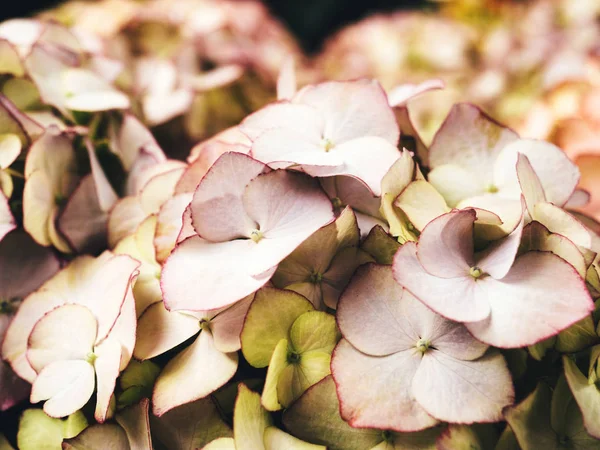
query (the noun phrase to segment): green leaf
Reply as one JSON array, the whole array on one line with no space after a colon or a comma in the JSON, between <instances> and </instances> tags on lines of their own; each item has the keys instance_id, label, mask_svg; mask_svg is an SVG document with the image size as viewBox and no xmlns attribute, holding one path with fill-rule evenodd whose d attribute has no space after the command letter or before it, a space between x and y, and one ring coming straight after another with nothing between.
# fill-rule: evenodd
<instances>
[{"instance_id":1,"label":"green leaf","mask_svg":"<svg viewBox=\"0 0 600 450\"><path fill-rule=\"evenodd\" d=\"M252 366L260 368L265 367L269 364L273 351L280 340L288 338L289 330L296 319L306 312L314 310L312 304L304 297L294 292L266 287L257 292L247 314L241 336L242 351L246 359Z\"/></svg>"},{"instance_id":2,"label":"green leaf","mask_svg":"<svg viewBox=\"0 0 600 450\"><path fill-rule=\"evenodd\" d=\"M282 406L278 399L277 388L278 382L282 371L289 365L288 360L288 341L285 339L280 340L275 349L272 356L267 373L264 387L261 398L262 405L269 411L276 411L282 409Z\"/></svg>"},{"instance_id":3,"label":"green leaf","mask_svg":"<svg viewBox=\"0 0 600 450\"><path fill-rule=\"evenodd\" d=\"M519 379L526 373L527 367L527 363L528 353L525 349L519 348L517 349L506 349L502 351L502 353L506 361L513 378L514 380Z\"/></svg>"},{"instance_id":4,"label":"green leaf","mask_svg":"<svg viewBox=\"0 0 600 450\"><path fill-rule=\"evenodd\" d=\"M283 421L287 429L294 435L303 440L313 443L327 446L328 450L361 450L373 448L384 440L381 430L351 428L339 415L339 403L334 382L330 375L324 379L310 388L284 413Z\"/></svg>"},{"instance_id":5,"label":"green leaf","mask_svg":"<svg viewBox=\"0 0 600 450\"><path fill-rule=\"evenodd\" d=\"M393 258L400 245L397 240L384 231L383 227L376 225L369 233L362 245L361 248L372 256L378 264L392 265Z\"/></svg>"},{"instance_id":6,"label":"green leaf","mask_svg":"<svg viewBox=\"0 0 600 450\"><path fill-rule=\"evenodd\" d=\"M393 432L391 433L394 445L393 450L435 450L439 449L438 439L443 429L440 425L435 427L429 428L422 431L416 432L401 433Z\"/></svg>"},{"instance_id":7,"label":"green leaf","mask_svg":"<svg viewBox=\"0 0 600 450\"><path fill-rule=\"evenodd\" d=\"M238 387L238 398L237 396L234 412L234 437L237 450L265 450L263 437L266 428L272 424L271 418L268 412L262 407L259 394L255 393L250 390L241 382Z\"/></svg>"},{"instance_id":8,"label":"green leaf","mask_svg":"<svg viewBox=\"0 0 600 450\"><path fill-rule=\"evenodd\" d=\"M590 383L577 367L574 361L563 355L563 361L565 376L571 391L581 411L585 427L589 434L600 439L600 391L594 383Z\"/></svg>"},{"instance_id":9,"label":"green leaf","mask_svg":"<svg viewBox=\"0 0 600 450\"><path fill-rule=\"evenodd\" d=\"M205 446L202 450L236 450L235 442L233 438L219 438Z\"/></svg>"},{"instance_id":10,"label":"green leaf","mask_svg":"<svg viewBox=\"0 0 600 450\"><path fill-rule=\"evenodd\" d=\"M594 323L592 317L590 315L559 333L556 339L555 349L562 353L572 353L580 351L592 346L600 342L600 338L596 333Z\"/></svg>"},{"instance_id":11,"label":"green leaf","mask_svg":"<svg viewBox=\"0 0 600 450\"><path fill-rule=\"evenodd\" d=\"M311 311L303 314L295 320L289 332L290 342L292 347L297 353L301 355L306 352L317 350L330 354L341 337L341 335L336 324L335 317L324 312L316 311Z\"/></svg>"},{"instance_id":12,"label":"green leaf","mask_svg":"<svg viewBox=\"0 0 600 450\"><path fill-rule=\"evenodd\" d=\"M51 450L60 449L63 439L67 438L71 438L75 436L88 426L84 415L79 411L70 416L64 420L49 417L40 409L28 409L22 415L19 424L19 430L17 436L17 445L20 450Z\"/></svg>"}]
</instances>

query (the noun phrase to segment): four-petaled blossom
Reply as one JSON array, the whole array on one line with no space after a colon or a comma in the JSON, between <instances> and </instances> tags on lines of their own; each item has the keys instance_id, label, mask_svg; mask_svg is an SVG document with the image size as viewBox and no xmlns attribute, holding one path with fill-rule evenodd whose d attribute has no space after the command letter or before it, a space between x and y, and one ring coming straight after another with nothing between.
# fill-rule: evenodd
<instances>
[{"instance_id":1,"label":"four-petaled blossom","mask_svg":"<svg viewBox=\"0 0 600 450\"><path fill-rule=\"evenodd\" d=\"M472 337L463 325L448 320L433 312L395 282L389 266L368 265L360 268L340 300L337 313L338 321L343 338L334 351L332 362L332 374L337 387L342 417L354 427L365 427L401 431L418 431L435 425L439 420L456 423L494 422L502 419L502 408L512 403L514 396L511 377L503 357Z\"/></svg>"},{"instance_id":2,"label":"four-petaled blossom","mask_svg":"<svg viewBox=\"0 0 600 450\"><path fill-rule=\"evenodd\" d=\"M452 320L464 322L467 329L478 339L496 347L509 348L530 345L554 335L585 317L595 308L582 278L569 263L552 253L532 251L517 256L522 233L522 223L508 236L492 243L485 250L475 253L473 241L473 229L477 214L472 208L443 214L425 226L418 243L408 243L401 247L394 257L394 278L417 298L439 314Z\"/></svg>"},{"instance_id":3,"label":"four-petaled blossom","mask_svg":"<svg viewBox=\"0 0 600 450\"><path fill-rule=\"evenodd\" d=\"M377 196L381 191L381 180L389 168L399 156L398 150L399 128L385 93L377 82L366 80L350 82L330 82L304 87L289 101L283 101L269 105L248 117L240 126L241 131L247 134L253 141L250 155L274 168L294 167L314 176L348 175L359 179Z\"/></svg>"},{"instance_id":4,"label":"four-petaled blossom","mask_svg":"<svg viewBox=\"0 0 600 450\"><path fill-rule=\"evenodd\" d=\"M190 206L192 222L196 235L189 237L177 246L165 263L161 280L165 304L168 310L191 310L200 311L220 308L235 302L256 291L270 279L280 262L312 234L334 219L331 203L316 181L303 174L280 170L268 172L266 165L245 155L237 153L226 153L218 159L202 180L195 192Z\"/></svg>"}]
</instances>

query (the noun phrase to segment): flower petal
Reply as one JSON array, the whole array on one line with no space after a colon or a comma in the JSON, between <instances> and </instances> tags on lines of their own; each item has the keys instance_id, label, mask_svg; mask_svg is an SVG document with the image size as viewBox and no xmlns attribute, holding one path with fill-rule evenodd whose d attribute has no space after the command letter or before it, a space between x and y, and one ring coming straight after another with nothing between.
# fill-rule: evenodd
<instances>
[{"instance_id":1,"label":"flower petal","mask_svg":"<svg viewBox=\"0 0 600 450\"><path fill-rule=\"evenodd\" d=\"M101 343L94 349L94 353L97 357L94 363L94 367L96 375L97 395L95 413L94 417L99 423L103 423L108 417L109 413L111 398L114 392L117 378L119 374L120 363L121 359L121 345L116 339L109 337Z\"/></svg>"},{"instance_id":2,"label":"flower petal","mask_svg":"<svg viewBox=\"0 0 600 450\"><path fill-rule=\"evenodd\" d=\"M430 414L440 420L455 423L496 422L502 419L502 409L512 403L514 399L514 393L511 377L503 357L499 353L489 354L474 361L462 361L435 350L430 350L424 354L420 365L412 381L412 392L419 404Z\"/></svg>"},{"instance_id":3,"label":"flower petal","mask_svg":"<svg viewBox=\"0 0 600 450\"><path fill-rule=\"evenodd\" d=\"M266 169L263 164L245 155L237 153L224 153L215 163L204 177L195 192L191 204L192 216L194 227L200 236L210 241L219 242L244 237L248 238L256 225L245 209L242 201L247 185Z\"/></svg>"},{"instance_id":4,"label":"flower petal","mask_svg":"<svg viewBox=\"0 0 600 450\"><path fill-rule=\"evenodd\" d=\"M488 300L491 313L488 318L479 322L466 323L467 328L477 339L494 346L504 348L522 347L526 345L531 345L556 334L585 317L595 308L583 281L574 268L556 255L546 252L529 252L519 257L505 277L499 281L489 277L484 278L477 281L482 296Z\"/></svg>"},{"instance_id":5,"label":"flower petal","mask_svg":"<svg viewBox=\"0 0 600 450\"><path fill-rule=\"evenodd\" d=\"M410 393L410 386L421 361L421 354L415 350L407 350L384 357L369 356L355 349L343 338L336 348L331 362L332 374L336 384L342 418L354 427L365 428L375 428L398 431L417 431L434 425L438 422L426 413Z\"/></svg>"},{"instance_id":6,"label":"flower petal","mask_svg":"<svg viewBox=\"0 0 600 450\"><path fill-rule=\"evenodd\" d=\"M476 212L472 210L460 210L445 214L431 221L423 230L419 239L417 254L419 260L425 270L430 274L434 276L447 279L469 275L469 269L474 265L473 254L473 225L476 219Z\"/></svg>"},{"instance_id":7,"label":"flower petal","mask_svg":"<svg viewBox=\"0 0 600 450\"><path fill-rule=\"evenodd\" d=\"M149 306L139 318L136 343L134 351L134 356L136 359L143 360L149 359L159 355L173 348L182 343L200 331L200 325L198 319L192 316L178 312L171 312L166 310L162 301Z\"/></svg>"},{"instance_id":8,"label":"flower petal","mask_svg":"<svg viewBox=\"0 0 600 450\"><path fill-rule=\"evenodd\" d=\"M423 267L417 257L417 246L413 243L406 243L399 249L394 258L393 269L394 279L417 298L434 311L449 319L462 322L482 320L490 315L490 307L487 300L477 282L468 273L465 277L455 278L439 278L429 274Z\"/></svg>"},{"instance_id":9,"label":"flower petal","mask_svg":"<svg viewBox=\"0 0 600 450\"><path fill-rule=\"evenodd\" d=\"M256 244L251 240L235 240L230 242L214 243L205 241L196 235L185 240L177 246L165 263L161 278L161 284L165 306L170 310L190 310L201 311L220 308L231 304L253 293L265 284L276 270L276 265L266 269L262 273L254 267L265 268L265 259L267 264L273 261L271 247L267 248L266 256L256 250Z\"/></svg>"},{"instance_id":10,"label":"flower petal","mask_svg":"<svg viewBox=\"0 0 600 450\"><path fill-rule=\"evenodd\" d=\"M240 350L241 346L240 336L248 310L254 298L254 295L250 295L221 312L216 315L211 321L211 330L215 343L215 347L220 351L224 353L234 352Z\"/></svg>"},{"instance_id":11,"label":"flower petal","mask_svg":"<svg viewBox=\"0 0 600 450\"><path fill-rule=\"evenodd\" d=\"M494 164L499 154L506 145L518 139L518 135L511 130L500 125L487 116L478 108L470 104L462 103L454 106L438 131L430 147L430 165L434 169L445 164L455 164L468 171L470 179L476 180L482 190L494 183L493 174Z\"/></svg>"},{"instance_id":12,"label":"flower petal","mask_svg":"<svg viewBox=\"0 0 600 450\"><path fill-rule=\"evenodd\" d=\"M339 301L337 312L337 321L344 338L359 350L373 356L383 356L415 347L416 343L419 339L419 330L414 329L411 322L418 319L411 317L410 312L411 299L404 299L405 293L403 289L393 278L391 267L369 264L358 269Z\"/></svg>"},{"instance_id":13,"label":"flower petal","mask_svg":"<svg viewBox=\"0 0 600 450\"><path fill-rule=\"evenodd\" d=\"M54 362L79 359L83 361L93 349L96 339L97 323L95 318L88 308L80 305L71 305L67 304L59 307L45 314L34 326L28 340L27 357L33 369L39 372L45 367Z\"/></svg>"},{"instance_id":14,"label":"flower petal","mask_svg":"<svg viewBox=\"0 0 600 450\"><path fill-rule=\"evenodd\" d=\"M7 199L4 194L0 190L0 240L2 240L6 235L17 227L17 224L13 216Z\"/></svg>"},{"instance_id":15,"label":"flower petal","mask_svg":"<svg viewBox=\"0 0 600 450\"><path fill-rule=\"evenodd\" d=\"M43 408L46 414L54 418L64 417L74 413L80 409L88 402L94 391L94 367L84 360L70 360L68 361L57 361L47 366L41 371L33 384L30 401L35 404L40 401L47 400Z\"/></svg>"},{"instance_id":16,"label":"flower petal","mask_svg":"<svg viewBox=\"0 0 600 450\"><path fill-rule=\"evenodd\" d=\"M222 353L215 348L212 335L209 331L203 330L193 344L184 350L168 363L159 376L154 387L153 400L153 410L155 415L159 416L180 405L200 399L208 395L228 382L235 373L238 366L238 353Z\"/></svg>"}]
</instances>

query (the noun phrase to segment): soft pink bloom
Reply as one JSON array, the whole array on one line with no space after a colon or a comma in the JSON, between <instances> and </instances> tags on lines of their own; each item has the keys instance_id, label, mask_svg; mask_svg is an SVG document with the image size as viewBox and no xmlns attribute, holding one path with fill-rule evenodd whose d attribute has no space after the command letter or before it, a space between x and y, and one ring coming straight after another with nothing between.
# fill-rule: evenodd
<instances>
[{"instance_id":1,"label":"soft pink bloom","mask_svg":"<svg viewBox=\"0 0 600 450\"><path fill-rule=\"evenodd\" d=\"M459 423L494 422L502 419L502 408L512 403L514 396L510 374L502 356L471 336L464 325L450 321L433 312L395 282L389 266L368 265L359 269L338 303L337 319L343 338L334 351L331 367L339 398L342 417L354 427L376 428L399 431L417 431L433 426L439 421Z\"/></svg>"},{"instance_id":2,"label":"soft pink bloom","mask_svg":"<svg viewBox=\"0 0 600 450\"><path fill-rule=\"evenodd\" d=\"M219 158L202 180L195 192L190 207L192 223L196 234L179 244L165 263L161 280L165 304L168 310L205 310L219 308L235 302L257 290L271 278L279 263L315 231L334 219L331 203L316 181L305 175L281 170L271 171L262 163L240 153L227 153Z\"/></svg>"},{"instance_id":3,"label":"soft pink bloom","mask_svg":"<svg viewBox=\"0 0 600 450\"><path fill-rule=\"evenodd\" d=\"M444 317L464 323L466 327L477 339L497 347L509 348L530 345L554 335L585 317L595 308L586 287L585 282L573 267L561 258L549 252L528 252L517 257L522 231L522 224L508 236L492 243L485 250L475 253L473 241L473 227L477 216L474 210L466 209L445 214L430 222L422 232L418 244L411 242L402 246L394 257L394 278L417 298Z\"/></svg>"}]
</instances>

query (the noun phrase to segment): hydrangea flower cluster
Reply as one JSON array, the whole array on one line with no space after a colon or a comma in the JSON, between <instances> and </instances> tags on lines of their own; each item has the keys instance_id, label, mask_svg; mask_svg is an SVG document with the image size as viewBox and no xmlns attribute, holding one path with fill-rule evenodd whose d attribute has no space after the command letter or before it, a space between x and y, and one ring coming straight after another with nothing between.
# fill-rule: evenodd
<instances>
[{"instance_id":1,"label":"hydrangea flower cluster","mask_svg":"<svg viewBox=\"0 0 600 450\"><path fill-rule=\"evenodd\" d=\"M600 450L600 224L580 210L598 193L582 190L580 168L554 143L523 137L468 102L454 105L427 146L411 120L410 104L443 92L443 82L433 79L386 89L374 78L304 84L289 58L243 66L236 58L269 45L237 19L232 3L199 1L132 3L107 0L93 5L70 3L48 14L71 25L45 19L16 20L0 24L0 340L0 419L19 410L18 430L1 427L0 449L104 449L311 450L453 449L534 450L541 447ZM223 124L218 117L197 136L207 134L183 160L180 149L165 148L160 126L184 116L187 123L199 124L194 101L249 83L265 66L279 72L271 84L274 101ZM206 53L185 47L194 41L222 65L202 73L185 72L184 55L203 58ZM255 3L243 3L260 24L264 17ZM101 12L109 12L106 27L94 28Z\"/></svg>"}]
</instances>

